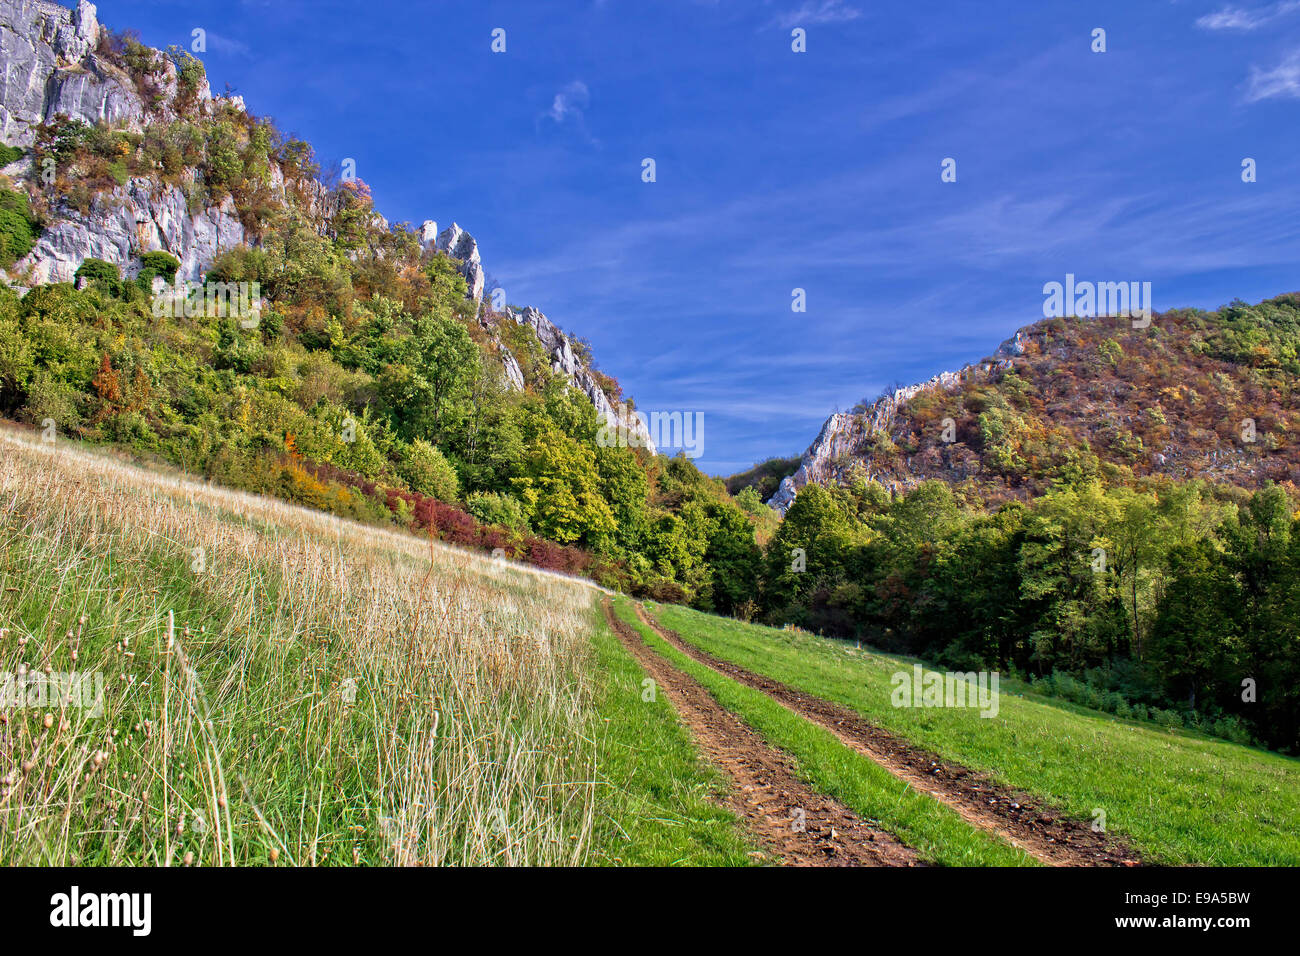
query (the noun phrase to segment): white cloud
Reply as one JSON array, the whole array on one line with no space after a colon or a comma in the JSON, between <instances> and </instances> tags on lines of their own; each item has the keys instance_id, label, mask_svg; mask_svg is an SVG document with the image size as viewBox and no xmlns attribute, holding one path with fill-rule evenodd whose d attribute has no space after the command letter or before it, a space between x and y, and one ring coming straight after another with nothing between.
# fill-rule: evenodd
<instances>
[{"instance_id":1,"label":"white cloud","mask_svg":"<svg viewBox=\"0 0 1300 956\"><path fill-rule=\"evenodd\" d=\"M560 92L556 93L551 108L546 114L556 122L561 124L571 118L581 121L590 99L589 91L584 82L574 81L565 86Z\"/></svg>"},{"instance_id":2,"label":"white cloud","mask_svg":"<svg viewBox=\"0 0 1300 956\"><path fill-rule=\"evenodd\" d=\"M844 22L856 19L861 16L860 11L848 5L841 0L806 0L800 8L777 17L774 23L784 29L819 24Z\"/></svg>"},{"instance_id":3,"label":"white cloud","mask_svg":"<svg viewBox=\"0 0 1300 956\"><path fill-rule=\"evenodd\" d=\"M1263 70L1257 67L1252 67L1249 85L1246 95L1247 102L1254 102L1271 98L1300 98L1300 49L1292 51L1277 67L1270 70Z\"/></svg>"},{"instance_id":4,"label":"white cloud","mask_svg":"<svg viewBox=\"0 0 1300 956\"><path fill-rule=\"evenodd\" d=\"M1226 7L1215 13L1205 15L1196 20L1196 25L1204 30L1223 31L1251 32L1276 19L1296 11L1300 9L1300 0L1282 0L1271 5L1257 8Z\"/></svg>"},{"instance_id":5,"label":"white cloud","mask_svg":"<svg viewBox=\"0 0 1300 956\"><path fill-rule=\"evenodd\" d=\"M537 123L553 122L558 127L569 127L589 145L599 147L600 143L589 131L584 113L590 102L590 93L587 85L578 79L567 84L554 95L550 108L538 114Z\"/></svg>"}]
</instances>

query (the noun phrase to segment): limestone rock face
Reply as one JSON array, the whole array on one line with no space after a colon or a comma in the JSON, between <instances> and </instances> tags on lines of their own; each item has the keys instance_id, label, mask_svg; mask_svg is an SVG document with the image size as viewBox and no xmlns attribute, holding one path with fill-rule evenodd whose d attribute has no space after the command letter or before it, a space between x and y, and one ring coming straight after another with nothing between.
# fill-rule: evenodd
<instances>
[{"instance_id":1,"label":"limestone rock face","mask_svg":"<svg viewBox=\"0 0 1300 956\"><path fill-rule=\"evenodd\" d=\"M466 262L480 263L480 256L477 243L472 236L463 230L457 223L453 223L437 235L436 248L443 253ZM428 223L435 227L436 223Z\"/></svg>"},{"instance_id":2,"label":"limestone rock face","mask_svg":"<svg viewBox=\"0 0 1300 956\"><path fill-rule=\"evenodd\" d=\"M516 323L531 327L550 359L553 371L565 375L574 387L583 392L596 410L603 424L621 425L640 438L641 445L654 454L657 450L643 423L635 415L614 407L589 368L576 355L569 337L536 308L528 307L521 311L512 309L507 312Z\"/></svg>"},{"instance_id":3,"label":"limestone rock face","mask_svg":"<svg viewBox=\"0 0 1300 956\"><path fill-rule=\"evenodd\" d=\"M0 134L8 144L29 145L35 140L32 126L62 114L91 124L102 121L138 127L146 112L128 76L94 52L101 33L95 6L82 0L75 11L44 0L0 0L0 106Z\"/></svg>"},{"instance_id":4,"label":"limestone rock face","mask_svg":"<svg viewBox=\"0 0 1300 956\"><path fill-rule=\"evenodd\" d=\"M902 405L922 391L953 388L974 371L971 366L958 372L944 372L925 382L895 390L869 404L859 405L850 412L833 414L823 425L817 437L804 454L797 470L783 480L767 505L784 514L794 500L799 489L810 483L823 483L837 479L844 462L852 460L862 461L869 478L873 477L869 443L877 435L889 432Z\"/></svg>"},{"instance_id":5,"label":"limestone rock face","mask_svg":"<svg viewBox=\"0 0 1300 956\"><path fill-rule=\"evenodd\" d=\"M126 186L101 196L86 216L71 210L43 232L31 254L18 265L30 268L34 283L69 282L86 257L96 257L119 265L127 277L138 272L139 255L145 252L163 250L175 255L181 263L177 278L197 281L218 253L245 242L245 231L230 200L191 215L183 192L175 186L164 186L147 179L131 179Z\"/></svg>"},{"instance_id":6,"label":"limestone rock face","mask_svg":"<svg viewBox=\"0 0 1300 956\"><path fill-rule=\"evenodd\" d=\"M464 263L461 270L468 283L468 295L476 301L481 301L486 280L477 243L472 236L463 230L457 223L453 223L437 235L436 244L437 250ZM436 228L436 223L429 222L425 224Z\"/></svg>"},{"instance_id":7,"label":"limestone rock face","mask_svg":"<svg viewBox=\"0 0 1300 956\"><path fill-rule=\"evenodd\" d=\"M1025 345L1025 340L1021 331L1017 331L1015 335L1002 343L995 354L1000 357L1011 357L1024 355L1026 350Z\"/></svg>"},{"instance_id":8,"label":"limestone rock face","mask_svg":"<svg viewBox=\"0 0 1300 956\"><path fill-rule=\"evenodd\" d=\"M0 136L7 144L30 145L36 138L32 126L62 115L89 124L103 123L141 130L147 112L132 81L122 70L95 52L101 32L95 5L82 0L74 11L45 0L0 0ZM87 214L61 207L30 253L16 268L38 283L69 281L86 258L95 257L118 264L128 276L141 253L162 249L175 255L181 262L180 278L197 279L219 252L245 241L244 229L229 201L191 213L181 189L135 178L113 192L101 194ZM176 66L167 60L162 73L163 86L175 92ZM199 92L200 102L211 102L206 82Z\"/></svg>"},{"instance_id":9,"label":"limestone rock face","mask_svg":"<svg viewBox=\"0 0 1300 956\"><path fill-rule=\"evenodd\" d=\"M517 391L525 389L525 379L521 368L514 355L502 345L499 349L502 359L504 376L509 387Z\"/></svg>"}]
</instances>

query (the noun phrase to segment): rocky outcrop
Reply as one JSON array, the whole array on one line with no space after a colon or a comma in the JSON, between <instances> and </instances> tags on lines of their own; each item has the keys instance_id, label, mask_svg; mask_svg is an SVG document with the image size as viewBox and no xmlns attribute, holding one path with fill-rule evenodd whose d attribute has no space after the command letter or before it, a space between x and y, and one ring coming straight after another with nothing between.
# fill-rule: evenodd
<instances>
[{"instance_id":1,"label":"rocky outcrop","mask_svg":"<svg viewBox=\"0 0 1300 956\"><path fill-rule=\"evenodd\" d=\"M420 243L422 249L426 251L436 249L436 241L438 233L437 224L434 220L425 220L417 231L417 237Z\"/></svg>"},{"instance_id":2,"label":"rocky outcrop","mask_svg":"<svg viewBox=\"0 0 1300 956\"><path fill-rule=\"evenodd\" d=\"M245 242L245 231L230 200L191 215L183 192L175 186L165 186L146 179L133 179L123 188L101 195L87 216L71 211L44 231L30 255L20 265L34 283L69 282L85 258L94 257L118 264L127 278L137 273L140 253L159 250L171 252L181 262L178 278L196 281L220 252Z\"/></svg>"},{"instance_id":3,"label":"rocky outcrop","mask_svg":"<svg viewBox=\"0 0 1300 956\"><path fill-rule=\"evenodd\" d=\"M61 114L88 123L104 122L138 128L146 112L129 78L119 68L95 53L101 30L94 5L82 0L75 11L41 0L0 0L0 61L4 68L0 83L0 134L5 142L29 146L34 140L33 126Z\"/></svg>"},{"instance_id":4,"label":"rocky outcrop","mask_svg":"<svg viewBox=\"0 0 1300 956\"><path fill-rule=\"evenodd\" d=\"M507 313L516 323L530 327L550 359L553 371L565 375L574 387L584 393L595 408L602 422L622 426L640 438L641 443L652 455L657 451L643 423L633 414L629 414L623 409L615 409L591 371L577 355L569 337L536 308L528 307L522 310L508 309Z\"/></svg>"},{"instance_id":5,"label":"rocky outcrop","mask_svg":"<svg viewBox=\"0 0 1300 956\"><path fill-rule=\"evenodd\" d=\"M498 349L503 365L503 372L507 385L514 390L520 391L525 388L525 380L522 369L513 354L502 344L498 343Z\"/></svg>"},{"instance_id":6,"label":"rocky outcrop","mask_svg":"<svg viewBox=\"0 0 1300 956\"><path fill-rule=\"evenodd\" d=\"M889 433L902 406L921 391L953 388L972 379L992 376L1010 367L1013 359L1026 354L1029 337L1023 329L1003 342L989 359L954 372L943 372L927 381L895 390L871 402L858 405L850 413L834 413L823 425L817 437L804 454L796 471L784 479L767 504L784 514L802 487L809 483L827 483L842 477L846 466L855 461L863 463L868 479L876 478L870 452L871 445L876 436Z\"/></svg>"},{"instance_id":7,"label":"rocky outcrop","mask_svg":"<svg viewBox=\"0 0 1300 956\"><path fill-rule=\"evenodd\" d=\"M30 145L35 139L34 126L63 115L73 120L141 129L148 113L130 77L97 52L101 31L95 6L82 0L75 11L43 0L0 0L0 136L7 144ZM96 257L119 265L127 276L135 273L141 253L164 249L181 260L180 278L197 279L219 252L245 241L244 229L230 201L191 213L182 189L135 178L119 189L98 196L88 213L56 206L52 220L30 253L13 271L36 283L70 281L86 257ZM175 92L176 66L161 56L163 90ZM212 102L206 81L198 92L201 105Z\"/></svg>"},{"instance_id":8,"label":"rocky outcrop","mask_svg":"<svg viewBox=\"0 0 1300 956\"><path fill-rule=\"evenodd\" d=\"M825 483L838 478L849 461L862 461L869 478L873 477L869 449L870 442L878 435L888 433L901 406L921 391L954 387L962 381L967 373L963 372L944 372L925 382L897 389L869 404L858 405L850 412L833 414L824 424L817 437L802 457L801 463L793 474L783 479L768 505L784 514L800 489L808 483Z\"/></svg>"},{"instance_id":9,"label":"rocky outcrop","mask_svg":"<svg viewBox=\"0 0 1300 956\"><path fill-rule=\"evenodd\" d=\"M160 53L159 103L151 113L145 106L131 77L98 51L101 33L95 5L82 0L75 11L45 0L0 0L0 141L25 146L35 142L34 126L61 115L90 124L102 123L139 130L148 122L169 122L177 80L176 65ZM125 278L138 274L142 253L164 249L181 262L177 278L198 281L221 252L254 239L247 235L231 199L192 212L183 188L144 179L133 179L121 187L97 196L87 213L57 205L31 253L11 271L24 285L71 281L82 263L92 256L119 265ZM624 422L592 372L574 350L571 340L537 309L511 310L510 318L533 329L556 370L589 399L603 420L620 423L642 435L653 452L649 437L635 416ZM436 221L426 219L415 232L422 249L457 259L470 299L481 303L488 280L476 239L454 222L440 232ZM338 196L319 180L287 182L282 170L272 162L269 183L281 197L291 187L323 234L337 209ZM524 389L526 378L516 358L498 341L505 381L511 388ZM215 102L205 80L198 92L199 113L211 113ZM371 225L386 231L389 223L376 212ZM244 112L243 99L234 96L224 102Z\"/></svg>"},{"instance_id":10,"label":"rocky outcrop","mask_svg":"<svg viewBox=\"0 0 1300 956\"><path fill-rule=\"evenodd\" d=\"M450 226L437 235L436 244L437 250L462 262L461 272L466 279L468 287L468 295L477 302L482 299L486 277L482 267L477 242L454 221ZM436 228L436 223L425 223Z\"/></svg>"}]
</instances>

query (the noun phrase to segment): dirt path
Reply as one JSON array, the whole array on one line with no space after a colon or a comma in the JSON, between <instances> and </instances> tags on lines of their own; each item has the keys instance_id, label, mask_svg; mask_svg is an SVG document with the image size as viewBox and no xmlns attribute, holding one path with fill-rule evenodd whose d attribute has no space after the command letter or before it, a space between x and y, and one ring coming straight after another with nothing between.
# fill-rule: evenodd
<instances>
[{"instance_id":1,"label":"dirt path","mask_svg":"<svg viewBox=\"0 0 1300 956\"><path fill-rule=\"evenodd\" d=\"M758 734L718 703L703 686L647 647L635 630L615 615L608 600L603 602L606 618L618 637L674 707L701 750L733 783L724 801L742 819L764 848L788 866L918 866L917 853L889 834L871 826L838 801L816 792L795 776L793 762L787 754L768 745Z\"/></svg>"},{"instance_id":2,"label":"dirt path","mask_svg":"<svg viewBox=\"0 0 1300 956\"><path fill-rule=\"evenodd\" d=\"M702 651L651 618L638 603L637 612L641 620L685 654L716 671L764 693L801 716L831 731L847 746L868 757L915 788L949 806L973 826L996 833L1045 864L1057 866L1136 866L1141 862L1134 850L1107 834L1094 832L1087 822L1070 819L1027 794L996 783L984 775L938 757L874 725L846 707L801 692Z\"/></svg>"}]
</instances>

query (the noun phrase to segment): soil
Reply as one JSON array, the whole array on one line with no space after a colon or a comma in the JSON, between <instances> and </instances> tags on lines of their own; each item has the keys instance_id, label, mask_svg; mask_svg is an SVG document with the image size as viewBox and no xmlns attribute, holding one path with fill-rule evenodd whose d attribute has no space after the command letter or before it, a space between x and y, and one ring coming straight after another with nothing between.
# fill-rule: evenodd
<instances>
[{"instance_id":1,"label":"soil","mask_svg":"<svg viewBox=\"0 0 1300 956\"><path fill-rule=\"evenodd\" d=\"M764 851L786 866L920 866L916 852L835 800L812 789L797 777L792 757L767 743L760 735L716 701L702 684L680 671L648 647L634 629L614 615L607 599L603 607L611 627L676 711L702 752L731 782L722 802L741 818Z\"/></svg>"},{"instance_id":2,"label":"soil","mask_svg":"<svg viewBox=\"0 0 1300 956\"><path fill-rule=\"evenodd\" d=\"M1137 866L1142 863L1136 851L1111 834L1094 831L1090 822L1072 818L1019 790L997 783L985 775L915 746L866 720L859 714L839 704L810 695L706 653L649 617L639 604L636 610L642 621L683 653L720 673L764 693L797 714L831 731L847 746L870 759L909 784L953 809L972 826L994 832L1046 865L1060 866Z\"/></svg>"}]
</instances>

